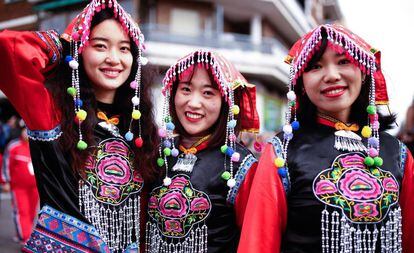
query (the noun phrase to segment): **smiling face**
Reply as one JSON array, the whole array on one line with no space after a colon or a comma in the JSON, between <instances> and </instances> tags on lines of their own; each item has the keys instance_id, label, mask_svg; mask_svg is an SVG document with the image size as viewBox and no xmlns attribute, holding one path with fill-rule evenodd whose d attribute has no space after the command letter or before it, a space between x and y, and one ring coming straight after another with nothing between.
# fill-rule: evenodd
<instances>
[{"instance_id":1,"label":"smiling face","mask_svg":"<svg viewBox=\"0 0 414 253\"><path fill-rule=\"evenodd\" d=\"M203 68L196 67L190 80L181 80L178 85L174 100L174 104L177 117L183 128L190 137L200 137L208 134L211 127L215 124L219 117L222 104L222 99L220 91L212 84L208 72Z\"/></svg>"},{"instance_id":2,"label":"smiling face","mask_svg":"<svg viewBox=\"0 0 414 253\"><path fill-rule=\"evenodd\" d=\"M123 29L120 23L114 19L107 19L94 27L91 32L89 43L82 53L83 65L86 73L93 86L96 98L99 101L107 103L112 103L115 95L116 89L120 87L128 78L131 72L131 68L133 61L133 57L131 51L130 39Z\"/></svg>"},{"instance_id":3,"label":"smiling face","mask_svg":"<svg viewBox=\"0 0 414 253\"><path fill-rule=\"evenodd\" d=\"M304 72L303 77L303 82L306 93L312 103L316 106L318 111L328 115L344 122L348 121L352 105L360 94L362 82L362 74L359 68L349 61L344 54L340 54L329 47L327 47L320 60Z\"/></svg>"}]
</instances>

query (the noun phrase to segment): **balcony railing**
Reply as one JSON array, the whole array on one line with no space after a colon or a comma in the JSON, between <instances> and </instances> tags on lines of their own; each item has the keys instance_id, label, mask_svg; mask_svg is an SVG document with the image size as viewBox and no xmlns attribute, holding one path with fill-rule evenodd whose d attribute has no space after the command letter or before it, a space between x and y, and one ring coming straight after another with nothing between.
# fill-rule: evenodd
<instances>
[{"instance_id":1,"label":"balcony railing","mask_svg":"<svg viewBox=\"0 0 414 253\"><path fill-rule=\"evenodd\" d=\"M269 54L280 55L284 56L287 52L287 50L277 39L271 38L262 38L261 43L256 44L252 42L251 36L242 34L230 33L217 33L213 31L206 31L200 30L198 35L194 36L183 33L179 34L171 32L169 25L152 24L148 23L146 24L141 24L140 26L146 38L146 41L150 41L171 43L193 45L203 47L238 49L242 51L254 51Z\"/></svg>"}]
</instances>

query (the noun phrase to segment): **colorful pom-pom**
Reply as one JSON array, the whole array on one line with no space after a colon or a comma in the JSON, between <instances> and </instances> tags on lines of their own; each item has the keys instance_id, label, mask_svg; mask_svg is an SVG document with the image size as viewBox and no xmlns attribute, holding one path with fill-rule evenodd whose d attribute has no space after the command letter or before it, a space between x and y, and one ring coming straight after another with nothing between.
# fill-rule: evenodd
<instances>
[{"instance_id":1,"label":"colorful pom-pom","mask_svg":"<svg viewBox=\"0 0 414 253\"><path fill-rule=\"evenodd\" d=\"M75 102L75 106L78 107L82 107L83 105L83 101L80 99L76 99Z\"/></svg>"},{"instance_id":2,"label":"colorful pom-pom","mask_svg":"<svg viewBox=\"0 0 414 253\"><path fill-rule=\"evenodd\" d=\"M164 146L164 147L171 148L172 144L171 141L167 140L166 140L163 142Z\"/></svg>"},{"instance_id":3,"label":"colorful pom-pom","mask_svg":"<svg viewBox=\"0 0 414 253\"><path fill-rule=\"evenodd\" d=\"M87 112L84 110L83 109L79 110L76 114L76 115L79 121L83 121L85 120L87 116Z\"/></svg>"},{"instance_id":4,"label":"colorful pom-pom","mask_svg":"<svg viewBox=\"0 0 414 253\"><path fill-rule=\"evenodd\" d=\"M83 151L81 150L85 150L88 146L86 142L82 140L79 140L77 144L77 149Z\"/></svg>"},{"instance_id":5,"label":"colorful pom-pom","mask_svg":"<svg viewBox=\"0 0 414 253\"><path fill-rule=\"evenodd\" d=\"M124 136L127 141L132 141L134 136L132 132L130 131L129 131L124 135L126 136Z\"/></svg>"},{"instance_id":6,"label":"colorful pom-pom","mask_svg":"<svg viewBox=\"0 0 414 253\"><path fill-rule=\"evenodd\" d=\"M165 186L169 186L170 185L172 181L171 178L167 177L166 176L163 180L164 187Z\"/></svg>"},{"instance_id":7,"label":"colorful pom-pom","mask_svg":"<svg viewBox=\"0 0 414 253\"><path fill-rule=\"evenodd\" d=\"M368 137L368 144L373 147L377 148L379 146L379 142L378 138L374 137L370 137L369 139Z\"/></svg>"},{"instance_id":8,"label":"colorful pom-pom","mask_svg":"<svg viewBox=\"0 0 414 253\"><path fill-rule=\"evenodd\" d=\"M166 130L162 128L158 129L158 134L161 138L165 138L166 136Z\"/></svg>"},{"instance_id":9,"label":"colorful pom-pom","mask_svg":"<svg viewBox=\"0 0 414 253\"><path fill-rule=\"evenodd\" d=\"M164 160L163 158L158 158L157 160L157 164L160 168L161 167L163 166L165 161Z\"/></svg>"},{"instance_id":10,"label":"colorful pom-pom","mask_svg":"<svg viewBox=\"0 0 414 253\"><path fill-rule=\"evenodd\" d=\"M166 126L167 130L173 131L175 128L175 127L174 123L170 122L169 122L165 124L167 125Z\"/></svg>"},{"instance_id":11,"label":"colorful pom-pom","mask_svg":"<svg viewBox=\"0 0 414 253\"><path fill-rule=\"evenodd\" d=\"M283 132L286 134L292 133L293 129L292 131L292 126L289 124L287 124L283 126Z\"/></svg>"},{"instance_id":12,"label":"colorful pom-pom","mask_svg":"<svg viewBox=\"0 0 414 253\"><path fill-rule=\"evenodd\" d=\"M171 154L173 157L177 157L179 154L179 153L178 149L174 148L171 150Z\"/></svg>"},{"instance_id":13,"label":"colorful pom-pom","mask_svg":"<svg viewBox=\"0 0 414 253\"><path fill-rule=\"evenodd\" d=\"M286 134L288 133L284 133L283 137L284 137L285 140L291 140L293 138L293 134L291 133Z\"/></svg>"},{"instance_id":14,"label":"colorful pom-pom","mask_svg":"<svg viewBox=\"0 0 414 253\"><path fill-rule=\"evenodd\" d=\"M299 121L293 121L291 124L293 130L298 130L300 127Z\"/></svg>"},{"instance_id":15,"label":"colorful pom-pom","mask_svg":"<svg viewBox=\"0 0 414 253\"><path fill-rule=\"evenodd\" d=\"M228 146L227 145L223 145L220 147L220 151L224 154L225 154L228 148Z\"/></svg>"},{"instance_id":16,"label":"colorful pom-pom","mask_svg":"<svg viewBox=\"0 0 414 253\"><path fill-rule=\"evenodd\" d=\"M231 110L234 115L238 115L240 113L240 109L238 105L233 105L231 109Z\"/></svg>"},{"instance_id":17,"label":"colorful pom-pom","mask_svg":"<svg viewBox=\"0 0 414 253\"><path fill-rule=\"evenodd\" d=\"M277 157L279 158L275 158L274 163L276 167L280 168L284 166L285 164L285 160L283 158Z\"/></svg>"},{"instance_id":18,"label":"colorful pom-pom","mask_svg":"<svg viewBox=\"0 0 414 253\"><path fill-rule=\"evenodd\" d=\"M167 116L164 118L164 122L167 122L165 123L171 122L171 116Z\"/></svg>"},{"instance_id":19,"label":"colorful pom-pom","mask_svg":"<svg viewBox=\"0 0 414 253\"><path fill-rule=\"evenodd\" d=\"M132 113L132 117L135 121L136 120L140 119L141 115L141 112L139 110L135 110L135 108Z\"/></svg>"},{"instance_id":20,"label":"colorful pom-pom","mask_svg":"<svg viewBox=\"0 0 414 253\"><path fill-rule=\"evenodd\" d=\"M367 156L364 160L364 164L368 166L369 166L369 167L374 165L374 160L373 158L368 156L368 158Z\"/></svg>"},{"instance_id":21,"label":"colorful pom-pom","mask_svg":"<svg viewBox=\"0 0 414 253\"><path fill-rule=\"evenodd\" d=\"M228 180L231 178L231 175L229 171L226 171L221 174L221 178L227 181Z\"/></svg>"},{"instance_id":22,"label":"colorful pom-pom","mask_svg":"<svg viewBox=\"0 0 414 253\"><path fill-rule=\"evenodd\" d=\"M236 182L234 178L230 178L232 179L227 180L227 185L229 188L233 188L236 184Z\"/></svg>"},{"instance_id":23,"label":"colorful pom-pom","mask_svg":"<svg viewBox=\"0 0 414 253\"><path fill-rule=\"evenodd\" d=\"M378 156L378 152L377 149L373 148L369 148L368 152L369 156L373 158L377 156Z\"/></svg>"},{"instance_id":24,"label":"colorful pom-pom","mask_svg":"<svg viewBox=\"0 0 414 253\"><path fill-rule=\"evenodd\" d=\"M233 148L229 147L226 149L226 155L230 157L232 156L234 152Z\"/></svg>"},{"instance_id":25,"label":"colorful pom-pom","mask_svg":"<svg viewBox=\"0 0 414 253\"><path fill-rule=\"evenodd\" d=\"M232 133L232 134L229 135L229 140L233 142L237 140L237 136L236 135Z\"/></svg>"},{"instance_id":26,"label":"colorful pom-pom","mask_svg":"<svg viewBox=\"0 0 414 253\"><path fill-rule=\"evenodd\" d=\"M377 130L379 129L380 125L379 121L374 121L372 124L372 129Z\"/></svg>"},{"instance_id":27,"label":"colorful pom-pom","mask_svg":"<svg viewBox=\"0 0 414 253\"><path fill-rule=\"evenodd\" d=\"M75 96L76 94L76 89L73 87L68 87L67 89L67 93L72 96Z\"/></svg>"},{"instance_id":28,"label":"colorful pom-pom","mask_svg":"<svg viewBox=\"0 0 414 253\"><path fill-rule=\"evenodd\" d=\"M236 162L238 162L240 159L240 153L236 152L234 152L231 157L231 161Z\"/></svg>"},{"instance_id":29,"label":"colorful pom-pom","mask_svg":"<svg viewBox=\"0 0 414 253\"><path fill-rule=\"evenodd\" d=\"M366 110L368 114L372 115L376 114L376 106L374 105L368 105Z\"/></svg>"},{"instance_id":30,"label":"colorful pom-pom","mask_svg":"<svg viewBox=\"0 0 414 253\"><path fill-rule=\"evenodd\" d=\"M295 101L289 101L288 104L293 107L297 104L296 103Z\"/></svg>"},{"instance_id":31,"label":"colorful pom-pom","mask_svg":"<svg viewBox=\"0 0 414 253\"><path fill-rule=\"evenodd\" d=\"M140 104L140 100L138 96L134 96L131 100L131 101L134 106L138 106Z\"/></svg>"},{"instance_id":32,"label":"colorful pom-pom","mask_svg":"<svg viewBox=\"0 0 414 253\"><path fill-rule=\"evenodd\" d=\"M76 60L72 59L69 63L70 68L74 69L74 70L78 69L79 65L79 64Z\"/></svg>"},{"instance_id":33,"label":"colorful pom-pom","mask_svg":"<svg viewBox=\"0 0 414 253\"><path fill-rule=\"evenodd\" d=\"M136 89L138 86L137 80L136 82L135 80L130 83L130 87L133 89Z\"/></svg>"},{"instance_id":34,"label":"colorful pom-pom","mask_svg":"<svg viewBox=\"0 0 414 253\"><path fill-rule=\"evenodd\" d=\"M134 142L136 147L139 148L141 148L143 145L143 139L141 137L137 137L139 138L136 138Z\"/></svg>"},{"instance_id":35,"label":"colorful pom-pom","mask_svg":"<svg viewBox=\"0 0 414 253\"><path fill-rule=\"evenodd\" d=\"M144 57L141 56L140 59L140 61L142 65L143 66L147 65L149 61L148 58Z\"/></svg>"},{"instance_id":36,"label":"colorful pom-pom","mask_svg":"<svg viewBox=\"0 0 414 253\"><path fill-rule=\"evenodd\" d=\"M67 55L65 58L65 62L68 63L72 60L73 60L73 57L71 55Z\"/></svg>"},{"instance_id":37,"label":"colorful pom-pom","mask_svg":"<svg viewBox=\"0 0 414 253\"><path fill-rule=\"evenodd\" d=\"M281 177L285 178L287 176L287 172L286 168L282 167L280 168L278 168L278 173Z\"/></svg>"},{"instance_id":38,"label":"colorful pom-pom","mask_svg":"<svg viewBox=\"0 0 414 253\"><path fill-rule=\"evenodd\" d=\"M296 100L296 93L295 95L294 91L290 91L287 93L287 97L289 101L293 101Z\"/></svg>"},{"instance_id":39,"label":"colorful pom-pom","mask_svg":"<svg viewBox=\"0 0 414 253\"><path fill-rule=\"evenodd\" d=\"M234 120L230 120L228 123L228 127L231 128L235 128L237 124L237 121L233 119Z\"/></svg>"},{"instance_id":40,"label":"colorful pom-pom","mask_svg":"<svg viewBox=\"0 0 414 253\"><path fill-rule=\"evenodd\" d=\"M255 151L257 152L261 152L262 150L262 144L260 142L256 141L255 141L253 145Z\"/></svg>"},{"instance_id":41,"label":"colorful pom-pom","mask_svg":"<svg viewBox=\"0 0 414 253\"><path fill-rule=\"evenodd\" d=\"M374 158L374 165L377 167L379 167L383 165L383 159L380 157L378 156Z\"/></svg>"},{"instance_id":42,"label":"colorful pom-pom","mask_svg":"<svg viewBox=\"0 0 414 253\"><path fill-rule=\"evenodd\" d=\"M165 156L170 156L171 154L171 149L169 148L164 148L163 152Z\"/></svg>"},{"instance_id":43,"label":"colorful pom-pom","mask_svg":"<svg viewBox=\"0 0 414 253\"><path fill-rule=\"evenodd\" d=\"M370 137L372 133L372 129L368 126L364 126L361 132L362 136L366 138L369 138Z\"/></svg>"}]
</instances>

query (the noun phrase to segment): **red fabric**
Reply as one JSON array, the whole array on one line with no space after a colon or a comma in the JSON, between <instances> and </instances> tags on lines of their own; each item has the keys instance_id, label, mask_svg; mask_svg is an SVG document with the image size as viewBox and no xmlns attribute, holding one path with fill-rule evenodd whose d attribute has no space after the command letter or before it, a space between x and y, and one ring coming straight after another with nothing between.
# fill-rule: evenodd
<instances>
[{"instance_id":1,"label":"red fabric","mask_svg":"<svg viewBox=\"0 0 414 253\"><path fill-rule=\"evenodd\" d=\"M33 187L19 188L12 189L12 200L13 216L16 227L17 235L22 242L26 242L29 238L32 230L34 221L37 214L37 209L39 201L39 198L36 186L31 186Z\"/></svg>"},{"instance_id":2,"label":"red fabric","mask_svg":"<svg viewBox=\"0 0 414 253\"><path fill-rule=\"evenodd\" d=\"M0 184L4 184L5 182L5 180L3 174L3 156L0 152Z\"/></svg>"},{"instance_id":3,"label":"red fabric","mask_svg":"<svg viewBox=\"0 0 414 253\"><path fill-rule=\"evenodd\" d=\"M5 94L22 117L30 130L49 130L55 127L60 121L59 111L54 108L52 97L48 90L44 87L45 75L50 69L54 67L50 62L52 52L56 52L55 48L51 48L50 44L40 38L36 32L26 32L4 31L0 33L0 58L3 63L0 69L0 75L3 79L0 83L0 88ZM44 33L40 33L45 37L49 37ZM58 58L55 62L59 62Z\"/></svg>"},{"instance_id":4,"label":"red fabric","mask_svg":"<svg viewBox=\"0 0 414 253\"><path fill-rule=\"evenodd\" d=\"M409 150L407 148L407 156L405 164L405 170L402 185L402 189L400 199L400 203L402 210L402 215L403 237L403 253L410 253L414 252L414 199L414 163L413 158Z\"/></svg>"},{"instance_id":5,"label":"red fabric","mask_svg":"<svg viewBox=\"0 0 414 253\"><path fill-rule=\"evenodd\" d=\"M234 205L235 212L236 216L236 224L240 227L238 228L242 228L245 212L249 197L252 183L256 172L257 166L257 162L253 164L252 165L245 176L245 177L241 185L238 190Z\"/></svg>"},{"instance_id":6,"label":"red fabric","mask_svg":"<svg viewBox=\"0 0 414 253\"><path fill-rule=\"evenodd\" d=\"M239 246L238 253L250 253L254 252L261 253L275 253L280 251L282 235L285 229L287 220L287 210L286 197L283 185L276 168L273 162L276 157L272 144L267 144L263 153L259 161L255 176L252 185L245 213Z\"/></svg>"}]
</instances>

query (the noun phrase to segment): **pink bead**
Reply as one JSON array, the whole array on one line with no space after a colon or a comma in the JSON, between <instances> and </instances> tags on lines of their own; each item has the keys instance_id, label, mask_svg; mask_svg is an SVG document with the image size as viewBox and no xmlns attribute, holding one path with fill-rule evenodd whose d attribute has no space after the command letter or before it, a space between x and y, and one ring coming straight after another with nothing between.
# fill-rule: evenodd
<instances>
[{"instance_id":1,"label":"pink bead","mask_svg":"<svg viewBox=\"0 0 414 253\"><path fill-rule=\"evenodd\" d=\"M130 83L130 87L133 89L136 89L138 86L138 84L135 80Z\"/></svg>"},{"instance_id":2,"label":"pink bead","mask_svg":"<svg viewBox=\"0 0 414 253\"><path fill-rule=\"evenodd\" d=\"M236 141L237 137L235 134L231 134L229 137L229 140L232 141Z\"/></svg>"},{"instance_id":3,"label":"pink bead","mask_svg":"<svg viewBox=\"0 0 414 253\"><path fill-rule=\"evenodd\" d=\"M372 128L376 130L380 129L379 128L379 122L378 121L374 121L372 124Z\"/></svg>"},{"instance_id":4,"label":"pink bead","mask_svg":"<svg viewBox=\"0 0 414 253\"><path fill-rule=\"evenodd\" d=\"M261 152L262 150L262 144L259 142L255 141L254 144L254 148L257 152Z\"/></svg>"},{"instance_id":5,"label":"pink bead","mask_svg":"<svg viewBox=\"0 0 414 253\"><path fill-rule=\"evenodd\" d=\"M240 159L240 154L237 152L235 152L231 157L231 161L236 162L238 162Z\"/></svg>"},{"instance_id":6,"label":"pink bead","mask_svg":"<svg viewBox=\"0 0 414 253\"><path fill-rule=\"evenodd\" d=\"M369 118L371 122L378 121L378 114L371 114L370 113Z\"/></svg>"},{"instance_id":7,"label":"pink bead","mask_svg":"<svg viewBox=\"0 0 414 253\"><path fill-rule=\"evenodd\" d=\"M73 33L72 34L72 39L76 41L80 40L79 39L79 33L75 32Z\"/></svg>"},{"instance_id":8,"label":"pink bead","mask_svg":"<svg viewBox=\"0 0 414 253\"><path fill-rule=\"evenodd\" d=\"M377 157L378 155L378 151L374 148L370 148L368 152L370 157Z\"/></svg>"},{"instance_id":9,"label":"pink bead","mask_svg":"<svg viewBox=\"0 0 414 253\"><path fill-rule=\"evenodd\" d=\"M166 137L167 132L166 131L165 129L160 128L158 131L158 135L162 138Z\"/></svg>"}]
</instances>

